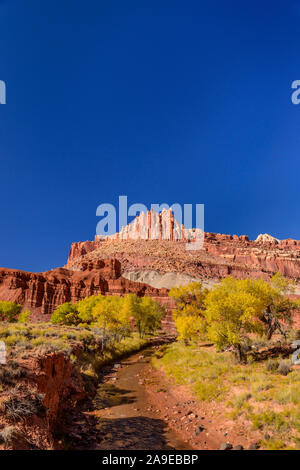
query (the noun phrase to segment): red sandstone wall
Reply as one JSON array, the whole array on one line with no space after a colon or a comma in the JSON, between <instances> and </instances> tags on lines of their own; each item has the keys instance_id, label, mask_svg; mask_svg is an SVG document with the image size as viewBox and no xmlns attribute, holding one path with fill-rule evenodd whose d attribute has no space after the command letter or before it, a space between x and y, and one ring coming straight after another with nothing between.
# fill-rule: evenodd
<instances>
[{"instance_id":1,"label":"red sandstone wall","mask_svg":"<svg viewBox=\"0 0 300 470\"><path fill-rule=\"evenodd\" d=\"M94 263L84 263L82 271L71 271L67 269L60 268L43 273L38 274L9 269L0 269L0 300L13 301L22 305L30 310L33 314L33 318L37 320L48 320L50 315L55 309L60 304L71 301L73 303L79 300L92 295L124 295L128 293L134 293L139 296L149 295L169 308L170 304L170 300L166 289L155 289L145 284L133 282L121 277L121 265L119 261L115 259L110 259L106 260L98 260Z\"/></svg>"}]
</instances>

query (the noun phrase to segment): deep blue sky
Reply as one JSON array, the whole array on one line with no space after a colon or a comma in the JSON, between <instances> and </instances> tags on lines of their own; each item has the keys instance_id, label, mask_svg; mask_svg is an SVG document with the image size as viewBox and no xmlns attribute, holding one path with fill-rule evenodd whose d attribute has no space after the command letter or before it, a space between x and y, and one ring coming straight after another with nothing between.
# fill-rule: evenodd
<instances>
[{"instance_id":1,"label":"deep blue sky","mask_svg":"<svg viewBox=\"0 0 300 470\"><path fill-rule=\"evenodd\" d=\"M1 196L0 266L40 271L64 265L71 242L94 238L97 220L95 207L104 202L116 203L119 195L126 194L130 203L205 203L205 230L226 233L247 234L254 239L262 231L281 238L300 238L299 210L300 198L299 191L300 107L291 103L291 82L300 78L300 1L263 0L247 2L224 0L215 1L115 0L0 0L0 79L7 83L7 105L0 105Z\"/></svg>"}]
</instances>

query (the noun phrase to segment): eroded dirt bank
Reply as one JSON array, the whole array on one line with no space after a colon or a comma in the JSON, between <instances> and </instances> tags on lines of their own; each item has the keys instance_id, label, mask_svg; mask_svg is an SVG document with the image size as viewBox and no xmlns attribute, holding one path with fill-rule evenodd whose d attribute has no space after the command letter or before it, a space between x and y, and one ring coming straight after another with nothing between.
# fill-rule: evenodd
<instances>
[{"instance_id":1,"label":"eroded dirt bank","mask_svg":"<svg viewBox=\"0 0 300 470\"><path fill-rule=\"evenodd\" d=\"M12 392L10 388L2 390L4 411L0 417L0 428L7 429L13 425L17 434L10 445L5 443L4 448L25 449L48 449L151 450L220 449L221 443L230 442L234 446L249 448L254 439L258 441L259 435L250 430L249 423L240 424L229 422L224 413L224 405L220 403L200 402L194 399L188 387L176 385L161 371L154 370L151 365L152 355L164 344L175 339L171 337L158 337L152 339L148 348L103 368L98 379L83 377L63 353L52 353L41 356L30 356L17 364L10 361L5 369L5 379L9 386L16 385ZM39 406L33 407L33 399L39 400Z\"/></svg>"}]
</instances>

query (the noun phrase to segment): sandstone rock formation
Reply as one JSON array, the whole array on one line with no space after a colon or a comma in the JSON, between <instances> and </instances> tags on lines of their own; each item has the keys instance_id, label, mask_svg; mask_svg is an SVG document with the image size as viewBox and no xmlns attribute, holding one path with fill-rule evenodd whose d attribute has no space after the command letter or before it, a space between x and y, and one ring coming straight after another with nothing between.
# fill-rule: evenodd
<instances>
[{"instance_id":1,"label":"sandstone rock formation","mask_svg":"<svg viewBox=\"0 0 300 470\"><path fill-rule=\"evenodd\" d=\"M151 286L159 289L164 288L170 289L172 287L177 287L188 284L192 282L200 281L201 279L177 272L160 273L157 271L142 271L127 271L123 272L123 277L132 281L145 283ZM209 282L202 281L205 287L209 287L213 284Z\"/></svg>"},{"instance_id":2,"label":"sandstone rock formation","mask_svg":"<svg viewBox=\"0 0 300 470\"><path fill-rule=\"evenodd\" d=\"M285 276L296 281L296 294L300 296L300 241L289 239L280 241L269 235L261 235L253 242L245 235L240 236L209 233L205 233L203 249L199 250L186 250L187 241L192 242L196 232L186 229L176 221L171 211L164 211L160 214L151 211L137 217L132 224L125 227L114 237L96 237L94 241L78 242L72 244L66 266L42 273L31 273L8 269L0 268L0 300L11 300L20 303L31 310L37 318L47 319L58 305L67 301L75 302L80 299L95 294L108 294L123 295L129 292L133 292L140 296L149 295L166 305L170 311L174 305L169 298L167 290L160 287L169 287L192 280L200 280L209 287L224 277L231 275L237 278L262 278L268 280L274 274L279 271ZM156 240L151 238L157 234ZM173 227L173 232L168 230Z\"/></svg>"},{"instance_id":3,"label":"sandstone rock formation","mask_svg":"<svg viewBox=\"0 0 300 470\"><path fill-rule=\"evenodd\" d=\"M126 226L114 237L102 238L96 237L94 241L75 243L71 246L69 257L66 267L75 270L79 269L83 262L92 261L101 258L116 258L121 261L122 274L130 280L145 282L155 287L171 287L178 284L178 280L186 276L192 279L200 280L209 287L224 277L231 275L237 278L261 278L268 280L278 271L288 278L296 281L296 294L300 296L300 241L291 239L279 240L267 234L260 234L254 242L245 235L240 236L211 233L204 233L204 243L202 249L189 252L186 248L187 236L187 231L174 220L170 211L166 211L162 216L166 226L169 217L170 225L174 227L173 235L168 236L168 232L161 229L161 235L156 239L149 238L149 216L160 226L160 220L155 214L142 214L133 222L132 227ZM193 235L191 231L189 241L193 240ZM148 233L148 237L142 235Z\"/></svg>"},{"instance_id":4,"label":"sandstone rock formation","mask_svg":"<svg viewBox=\"0 0 300 470\"><path fill-rule=\"evenodd\" d=\"M198 279L217 280L229 275L239 278L251 277L268 279L274 274L279 271L286 277L293 279L300 283L300 242L295 240L283 240L277 243L260 239L256 241L250 241L247 236L226 235L211 233L205 233L203 249L191 252L187 251L185 241L159 240L110 240L74 243L71 248L66 268L71 269L79 269L83 261L94 260L101 258L116 258L120 260L122 265L122 272L141 271L157 271L161 273L169 272L186 274Z\"/></svg>"},{"instance_id":5,"label":"sandstone rock formation","mask_svg":"<svg viewBox=\"0 0 300 470\"><path fill-rule=\"evenodd\" d=\"M159 240L180 241L178 240L189 242L195 241L196 237L200 237L203 236L203 231L198 228L185 228L183 224L175 219L172 209L164 209L159 213L152 209L146 213L142 212L129 224L121 228L120 232L109 236L96 235L94 242L114 240Z\"/></svg>"},{"instance_id":6,"label":"sandstone rock formation","mask_svg":"<svg viewBox=\"0 0 300 470\"><path fill-rule=\"evenodd\" d=\"M121 263L116 259L102 259L92 262L83 262L79 270L75 271L63 268L59 268L43 273L32 273L9 269L0 269L0 299L19 303L31 311L35 320L48 320L57 306L65 302L74 302L92 295L124 295L128 293L134 293L139 296L147 295L160 302L170 311L173 305L166 289L156 289L145 284L133 282L121 276ZM166 322L171 321L168 316Z\"/></svg>"},{"instance_id":7,"label":"sandstone rock formation","mask_svg":"<svg viewBox=\"0 0 300 470\"><path fill-rule=\"evenodd\" d=\"M255 241L258 242L269 243L273 243L278 244L279 242L280 241L276 238L268 234L259 234Z\"/></svg>"}]
</instances>

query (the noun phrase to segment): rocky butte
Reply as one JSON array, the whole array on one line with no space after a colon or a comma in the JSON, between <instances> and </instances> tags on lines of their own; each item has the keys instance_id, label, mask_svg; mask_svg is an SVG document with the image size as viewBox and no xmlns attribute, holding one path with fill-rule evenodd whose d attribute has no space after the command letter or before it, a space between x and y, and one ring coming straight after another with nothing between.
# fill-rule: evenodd
<instances>
[{"instance_id":1,"label":"rocky butte","mask_svg":"<svg viewBox=\"0 0 300 470\"><path fill-rule=\"evenodd\" d=\"M296 281L296 294L300 296L300 241L290 239L279 240L267 234L259 235L254 242L245 235L240 236L211 233L205 233L203 248L199 250L186 250L186 243L193 243L197 233L195 229L186 229L175 220L172 211L163 210L159 215L153 211L142 213L130 224L122 228L121 232L109 237L95 237L94 241L77 242L72 244L66 266L41 273L32 273L11 269L0 268L0 300L10 300L20 303L31 310L35 320L46 320L58 305L67 301L73 302L94 294L104 294L122 295L131 292L140 296L148 295L166 305L169 312L167 323L171 322L170 316L173 305L169 298L167 289L175 285L185 284L194 280L200 280L209 287L224 277L231 275L237 278L262 278L267 280L278 271L288 278Z\"/></svg>"},{"instance_id":2,"label":"rocky butte","mask_svg":"<svg viewBox=\"0 0 300 470\"><path fill-rule=\"evenodd\" d=\"M122 266L122 275L129 276L131 272L137 274L143 271L154 271L161 276L167 273L175 274L179 277L185 275L213 283L224 277L230 275L240 278L248 277L268 279L279 270L286 277L293 279L300 284L300 241L289 239L281 241L267 234L260 234L255 241L251 241L246 235L239 236L210 233L205 233L203 248L195 251L185 249L186 243L193 243L195 236L195 229L185 229L183 225L179 226L171 211L163 210L161 214L154 213L150 211L146 214L142 213L130 224L122 228L121 232L109 237L95 237L94 241L79 242L72 244L66 268L78 270L84 261L98 259L102 257L120 259Z\"/></svg>"}]
</instances>

